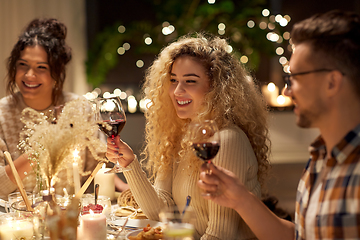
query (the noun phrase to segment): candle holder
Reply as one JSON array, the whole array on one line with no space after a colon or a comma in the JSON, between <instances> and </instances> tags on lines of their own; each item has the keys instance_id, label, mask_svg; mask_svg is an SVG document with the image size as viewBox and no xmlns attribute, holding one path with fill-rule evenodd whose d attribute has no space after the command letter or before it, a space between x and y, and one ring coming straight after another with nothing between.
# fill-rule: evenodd
<instances>
[{"instance_id":1,"label":"candle holder","mask_svg":"<svg viewBox=\"0 0 360 240\"><path fill-rule=\"evenodd\" d=\"M81 215L85 215L90 213L90 209L95 213L102 213L105 215L107 219L111 219L111 201L109 197L105 196L98 196L97 203L97 205L95 205L95 199L94 195L90 194L84 194L82 198L81 199Z\"/></svg>"},{"instance_id":2,"label":"candle holder","mask_svg":"<svg viewBox=\"0 0 360 240\"><path fill-rule=\"evenodd\" d=\"M18 240L16 239L29 240L37 239L36 228L37 224L36 218L31 214L27 214L25 215L20 212L15 212L7 214L0 216L0 239L5 240Z\"/></svg>"},{"instance_id":3,"label":"candle holder","mask_svg":"<svg viewBox=\"0 0 360 240\"><path fill-rule=\"evenodd\" d=\"M107 235L107 228L106 217L104 214L100 213L93 213L90 209L90 213L85 215L80 216L80 224L78 228L78 239L94 240L105 239L106 239Z\"/></svg>"},{"instance_id":4,"label":"candle holder","mask_svg":"<svg viewBox=\"0 0 360 240\"><path fill-rule=\"evenodd\" d=\"M78 218L80 205L78 200L53 194L53 191L44 190L42 192L42 197L38 197L33 200L33 207L34 211L27 211L26 206L23 200L15 202L11 205L12 212L25 219L32 219L34 224L34 231L36 238L34 239L43 239L49 237L52 239L76 240L76 234L78 222ZM15 238L19 240L23 238Z\"/></svg>"}]
</instances>

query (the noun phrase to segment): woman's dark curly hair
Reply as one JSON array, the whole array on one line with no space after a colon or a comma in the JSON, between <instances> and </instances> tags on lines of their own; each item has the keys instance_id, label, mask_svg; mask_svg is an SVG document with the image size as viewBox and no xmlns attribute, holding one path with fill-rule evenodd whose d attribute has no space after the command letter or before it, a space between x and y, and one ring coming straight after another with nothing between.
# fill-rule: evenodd
<instances>
[{"instance_id":1,"label":"woman's dark curly hair","mask_svg":"<svg viewBox=\"0 0 360 240\"><path fill-rule=\"evenodd\" d=\"M32 47L37 45L43 47L47 54L48 61L52 78L55 80L55 86L52 95L52 101L55 106L56 104L62 94L62 90L66 75L65 66L71 59L71 48L65 44L65 40L67 33L67 27L56 19L49 18L47 19L35 19L31 21L20 36L17 42L14 46L8 59L7 66L8 71L7 82L7 93L12 95L16 101L18 100L15 93L17 88L15 80L16 72L16 63L19 59L23 50L27 47Z\"/></svg>"}]
</instances>

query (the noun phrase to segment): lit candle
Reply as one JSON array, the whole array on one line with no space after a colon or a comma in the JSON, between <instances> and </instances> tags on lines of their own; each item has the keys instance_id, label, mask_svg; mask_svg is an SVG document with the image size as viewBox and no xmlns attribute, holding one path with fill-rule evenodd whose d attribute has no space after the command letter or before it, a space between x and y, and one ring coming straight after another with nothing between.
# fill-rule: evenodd
<instances>
[{"instance_id":1,"label":"lit candle","mask_svg":"<svg viewBox=\"0 0 360 240\"><path fill-rule=\"evenodd\" d=\"M75 195L80 189L80 178L78 164L77 159L78 161L79 156L79 152L76 148L73 153L74 158L73 167L73 175L74 183L74 187Z\"/></svg>"},{"instance_id":2,"label":"lit candle","mask_svg":"<svg viewBox=\"0 0 360 240\"><path fill-rule=\"evenodd\" d=\"M0 239L3 240L12 240L21 239L28 240L33 239L34 231L33 224L28 221L24 221L18 220L16 221L9 221L0 226Z\"/></svg>"},{"instance_id":3,"label":"lit candle","mask_svg":"<svg viewBox=\"0 0 360 240\"><path fill-rule=\"evenodd\" d=\"M277 104L277 98L279 95L279 88L273 83L271 82L267 85L262 86L262 92L267 103L271 106L273 106Z\"/></svg>"},{"instance_id":4,"label":"lit candle","mask_svg":"<svg viewBox=\"0 0 360 240\"><path fill-rule=\"evenodd\" d=\"M110 200L113 200L115 197L115 185L114 180L115 174L113 173L104 173L112 169L108 168L105 168L105 163L95 176L94 184L100 184L98 196L99 195L106 196L110 198Z\"/></svg>"},{"instance_id":5,"label":"lit candle","mask_svg":"<svg viewBox=\"0 0 360 240\"><path fill-rule=\"evenodd\" d=\"M80 224L78 230L78 234L77 239L90 240L95 240L106 239L106 233L107 235L106 226L106 216L103 214L94 214L90 209L90 214L82 215L80 218Z\"/></svg>"}]
</instances>

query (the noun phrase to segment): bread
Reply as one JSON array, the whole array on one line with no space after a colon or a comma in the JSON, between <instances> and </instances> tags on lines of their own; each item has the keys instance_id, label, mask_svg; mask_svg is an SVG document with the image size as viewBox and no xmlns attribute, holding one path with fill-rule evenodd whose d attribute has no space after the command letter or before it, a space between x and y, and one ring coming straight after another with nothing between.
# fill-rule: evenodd
<instances>
[{"instance_id":1,"label":"bread","mask_svg":"<svg viewBox=\"0 0 360 240\"><path fill-rule=\"evenodd\" d=\"M121 208L116 209L115 214L115 216L122 217L127 217L133 214L134 215L138 212L134 209L125 207L121 207Z\"/></svg>"},{"instance_id":2,"label":"bread","mask_svg":"<svg viewBox=\"0 0 360 240\"><path fill-rule=\"evenodd\" d=\"M128 189L120 194L117 200L118 204L120 207L115 211L115 215L119 217L129 217L135 219L147 219L146 215L143 212L135 200L130 190L131 189Z\"/></svg>"},{"instance_id":3,"label":"bread","mask_svg":"<svg viewBox=\"0 0 360 240\"><path fill-rule=\"evenodd\" d=\"M129 206L134 208L137 209L139 208L139 206L133 196L130 189L128 189L120 194L117 200L119 206L122 207Z\"/></svg>"},{"instance_id":4,"label":"bread","mask_svg":"<svg viewBox=\"0 0 360 240\"><path fill-rule=\"evenodd\" d=\"M137 209L137 212L134 218L135 219L147 219L146 215L145 215L141 209Z\"/></svg>"}]
</instances>

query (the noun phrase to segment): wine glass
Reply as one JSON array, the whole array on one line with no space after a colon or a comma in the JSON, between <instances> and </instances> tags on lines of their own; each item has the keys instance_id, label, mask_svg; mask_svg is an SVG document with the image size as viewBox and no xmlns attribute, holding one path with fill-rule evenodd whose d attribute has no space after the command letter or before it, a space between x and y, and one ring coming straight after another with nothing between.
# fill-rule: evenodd
<instances>
[{"instance_id":1,"label":"wine glass","mask_svg":"<svg viewBox=\"0 0 360 240\"><path fill-rule=\"evenodd\" d=\"M95 117L100 130L103 132L109 137L113 139L121 132L125 125L126 121L126 117L124 109L119 98L120 97L111 97L109 98L98 98L96 101L97 105L97 109ZM117 162L112 170L111 170L106 173L114 173L112 172L118 173L123 171L123 168Z\"/></svg>"},{"instance_id":2,"label":"wine glass","mask_svg":"<svg viewBox=\"0 0 360 240\"><path fill-rule=\"evenodd\" d=\"M220 146L220 141L219 132L217 126L214 121L210 120L206 120L199 123L192 123L190 126L190 142L191 146L197 157L204 161L208 163L215 157L219 150Z\"/></svg>"},{"instance_id":3,"label":"wine glass","mask_svg":"<svg viewBox=\"0 0 360 240\"><path fill-rule=\"evenodd\" d=\"M190 135L190 145L196 156L207 164L209 164L214 157L215 157L219 150L220 146L220 140L219 131L217 126L215 122L211 120L206 120L202 122L191 123L189 127ZM207 170L206 173L211 174L211 170ZM207 193L203 193L203 195L207 195Z\"/></svg>"}]
</instances>

